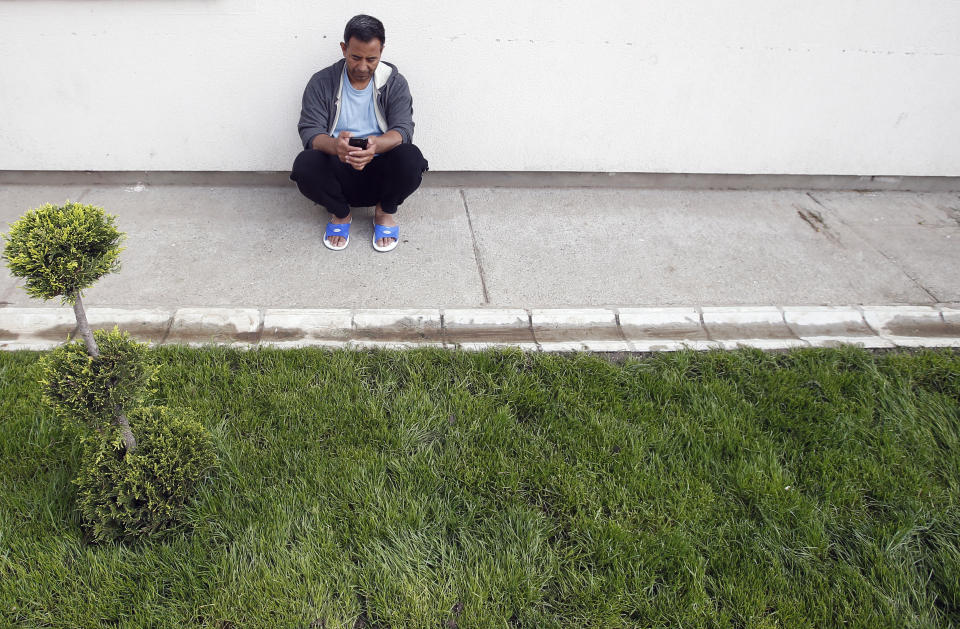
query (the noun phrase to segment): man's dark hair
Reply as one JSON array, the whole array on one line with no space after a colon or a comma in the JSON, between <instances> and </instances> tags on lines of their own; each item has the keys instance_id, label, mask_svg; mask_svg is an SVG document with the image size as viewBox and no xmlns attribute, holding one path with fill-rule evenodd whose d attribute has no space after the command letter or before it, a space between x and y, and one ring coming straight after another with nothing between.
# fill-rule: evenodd
<instances>
[{"instance_id":1,"label":"man's dark hair","mask_svg":"<svg viewBox=\"0 0 960 629\"><path fill-rule=\"evenodd\" d=\"M379 39L382 45L385 44L385 32L383 24L379 19L365 14L361 14L355 16L349 20L345 28L344 35L344 43L349 44L350 38L353 37L364 43L368 43L374 39Z\"/></svg>"}]
</instances>

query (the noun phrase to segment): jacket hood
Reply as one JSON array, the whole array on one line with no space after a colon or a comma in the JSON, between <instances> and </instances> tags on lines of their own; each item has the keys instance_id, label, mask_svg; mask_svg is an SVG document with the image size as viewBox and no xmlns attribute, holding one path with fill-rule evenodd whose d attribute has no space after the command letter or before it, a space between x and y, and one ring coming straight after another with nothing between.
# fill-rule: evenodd
<instances>
[{"instance_id":1,"label":"jacket hood","mask_svg":"<svg viewBox=\"0 0 960 629\"><path fill-rule=\"evenodd\" d=\"M393 75L396 67L389 63L382 60L378 65L374 73L374 80L375 88L377 88L385 86L387 82Z\"/></svg>"}]
</instances>

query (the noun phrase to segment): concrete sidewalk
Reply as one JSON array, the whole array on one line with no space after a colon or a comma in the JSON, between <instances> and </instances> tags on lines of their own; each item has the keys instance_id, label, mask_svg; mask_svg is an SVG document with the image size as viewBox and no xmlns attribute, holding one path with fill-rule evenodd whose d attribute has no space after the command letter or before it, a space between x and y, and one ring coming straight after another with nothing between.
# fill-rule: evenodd
<instances>
[{"instance_id":1,"label":"concrete sidewalk","mask_svg":"<svg viewBox=\"0 0 960 629\"><path fill-rule=\"evenodd\" d=\"M328 251L320 244L327 213L302 197L292 186L0 185L0 230L27 210L47 202L79 201L105 207L128 235L120 273L103 278L85 297L88 307L163 311L203 308L251 309L262 314L270 310L428 310L521 310L532 328L532 312L555 309L613 312L618 326L622 311L668 307L690 309L701 317L715 307L772 307L783 316L784 307L922 306L931 311L952 313L960 303L960 193L602 189L462 188L423 187L400 209L401 244L387 255L371 249L371 208L356 209L349 248L341 252ZM6 270L0 272L0 304L7 309L57 307L30 299ZM960 332L941 328L944 338L960 337ZM941 327L953 317L939 314Z\"/></svg>"}]
</instances>

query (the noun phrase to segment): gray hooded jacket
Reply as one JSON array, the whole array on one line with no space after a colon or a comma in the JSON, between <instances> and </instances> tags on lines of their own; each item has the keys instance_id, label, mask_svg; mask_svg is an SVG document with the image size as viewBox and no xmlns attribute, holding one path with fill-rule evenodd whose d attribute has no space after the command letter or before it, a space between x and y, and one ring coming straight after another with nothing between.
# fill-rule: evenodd
<instances>
[{"instance_id":1,"label":"gray hooded jacket","mask_svg":"<svg viewBox=\"0 0 960 629\"><path fill-rule=\"evenodd\" d=\"M309 149L313 138L319 134L333 135L340 113L340 101L345 60L341 59L332 65L315 73L309 81L303 95L302 108L298 129L305 149ZM380 60L373 77L376 95L374 100L376 119L382 134L390 130L397 130L403 138L403 143L411 143L414 129L412 99L407 82L394 65Z\"/></svg>"}]
</instances>

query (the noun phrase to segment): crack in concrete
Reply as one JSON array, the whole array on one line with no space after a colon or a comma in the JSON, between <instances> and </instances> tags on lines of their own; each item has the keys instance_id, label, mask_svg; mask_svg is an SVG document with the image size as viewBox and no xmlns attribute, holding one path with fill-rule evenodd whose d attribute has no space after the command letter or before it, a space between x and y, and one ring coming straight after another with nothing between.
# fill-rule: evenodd
<instances>
[{"instance_id":1,"label":"crack in concrete","mask_svg":"<svg viewBox=\"0 0 960 629\"><path fill-rule=\"evenodd\" d=\"M699 317L699 323L701 328L704 332L709 342L714 342L715 340L712 335L710 330L706 327L703 311L701 307L698 307L697 310Z\"/></svg>"},{"instance_id":2,"label":"crack in concrete","mask_svg":"<svg viewBox=\"0 0 960 629\"><path fill-rule=\"evenodd\" d=\"M825 222L821 213L814 210L807 209L797 204L793 204L800 218L810 225L816 232L821 233L829 240L837 244L841 244L840 240L837 235L833 233Z\"/></svg>"},{"instance_id":3,"label":"crack in concrete","mask_svg":"<svg viewBox=\"0 0 960 629\"><path fill-rule=\"evenodd\" d=\"M159 342L160 345L165 344L170 336L173 325L176 318L176 311L171 313L171 314L165 330Z\"/></svg>"},{"instance_id":4,"label":"crack in concrete","mask_svg":"<svg viewBox=\"0 0 960 629\"><path fill-rule=\"evenodd\" d=\"M489 293L487 288L482 260L477 240L464 190L459 188L460 194L467 218L472 240L474 254L480 278L484 301L485 305L490 303Z\"/></svg>"},{"instance_id":5,"label":"crack in concrete","mask_svg":"<svg viewBox=\"0 0 960 629\"><path fill-rule=\"evenodd\" d=\"M528 328L538 351L542 351L542 346L539 339L537 339L536 333L533 325L532 316L532 311L527 311L528 324Z\"/></svg>"},{"instance_id":6,"label":"crack in concrete","mask_svg":"<svg viewBox=\"0 0 960 629\"><path fill-rule=\"evenodd\" d=\"M794 205L796 206L798 215L814 229L814 231L820 232L820 228L813 218L811 214L809 214L804 210L798 206Z\"/></svg>"},{"instance_id":7,"label":"crack in concrete","mask_svg":"<svg viewBox=\"0 0 960 629\"><path fill-rule=\"evenodd\" d=\"M931 290L926 287L915 277L909 272L893 257L873 244L860 230L842 219L839 214L833 212L810 192L806 192L806 195L818 205L835 216L839 221L863 240L869 246L894 265L909 279L919 288L925 292L936 304L941 301Z\"/></svg>"},{"instance_id":8,"label":"crack in concrete","mask_svg":"<svg viewBox=\"0 0 960 629\"><path fill-rule=\"evenodd\" d=\"M618 331L620 339L629 347L632 348L632 345L626 335L621 324L619 312L616 312L614 316L617 331Z\"/></svg>"}]
</instances>

